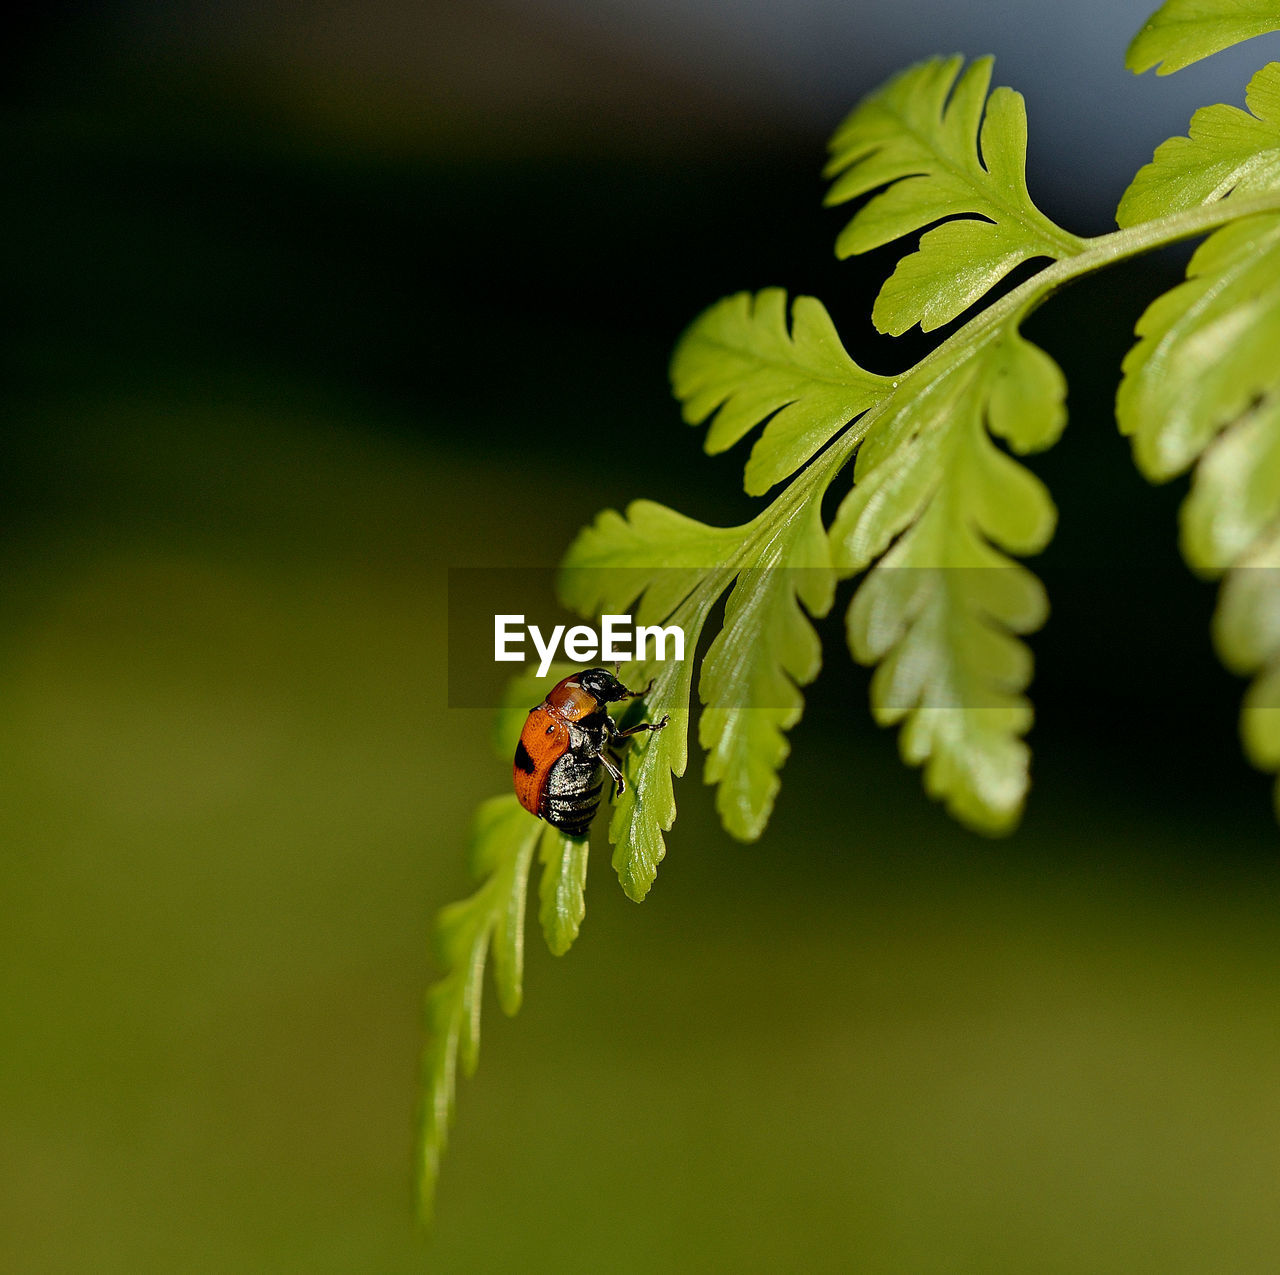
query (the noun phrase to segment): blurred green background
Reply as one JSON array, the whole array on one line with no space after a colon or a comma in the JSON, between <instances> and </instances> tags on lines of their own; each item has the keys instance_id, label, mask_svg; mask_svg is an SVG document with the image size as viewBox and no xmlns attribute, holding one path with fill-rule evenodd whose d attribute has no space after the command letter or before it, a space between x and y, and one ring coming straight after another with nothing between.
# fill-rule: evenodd
<instances>
[{"instance_id":1,"label":"blurred green background","mask_svg":"<svg viewBox=\"0 0 1280 1275\"><path fill-rule=\"evenodd\" d=\"M823 132L888 66L937 49L926 4L865 6L863 41L810 42L844 99L811 115L733 63L702 71L669 25L636 32L558 5L371 5L53 5L24 20L4 56L6 322L0 561L0 1270L19 1272L779 1271L1267 1271L1280 1255L1280 938L1276 831L1266 781L1240 761L1233 718L1240 687L1216 667L1206 636L1212 596L1176 563L1173 490L1151 491L1134 477L1109 409L1131 323L1179 262L1144 263L1060 297L1031 327L1071 376L1072 425L1060 449L1036 462L1062 506L1061 534L1044 564L1056 611L1037 648L1036 791L1022 831L989 843L948 824L866 717L866 681L841 652L837 620L767 837L743 848L718 831L694 764L658 884L642 908L625 901L595 845L585 930L569 957L553 961L531 929L524 1011L512 1022L487 1005L480 1073L463 1087L431 1237L413 1223L412 1167L421 1023L433 912L469 890L463 851L472 808L508 782L483 712L446 709L444 584L449 565L549 565L596 509L644 494L714 522L741 516L740 456L705 459L666 396L664 361L683 324L725 291L779 283L825 296L861 359L887 371L919 350L875 341L866 314L888 257L838 266L829 250L840 218L819 208ZM1099 232L1119 191L1055 170L1058 213ZM1172 108L1128 145L1134 167L1186 114ZM1077 50L1121 83L1121 39Z\"/></svg>"}]
</instances>

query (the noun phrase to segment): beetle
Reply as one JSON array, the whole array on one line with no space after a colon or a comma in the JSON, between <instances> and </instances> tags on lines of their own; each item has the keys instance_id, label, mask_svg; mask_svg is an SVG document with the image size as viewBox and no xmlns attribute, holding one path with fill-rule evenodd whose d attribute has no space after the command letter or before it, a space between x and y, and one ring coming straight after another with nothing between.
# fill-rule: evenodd
<instances>
[{"instance_id":1,"label":"beetle","mask_svg":"<svg viewBox=\"0 0 1280 1275\"><path fill-rule=\"evenodd\" d=\"M556 684L528 716L515 752L512 776L517 797L524 808L571 837L584 837L603 797L602 769L609 774L616 797L626 790L619 759L610 746L643 731L658 731L668 724L669 714L656 723L643 722L621 730L607 712L607 704L642 697L652 688L652 680L640 691L629 690L607 669L595 667L573 673Z\"/></svg>"}]
</instances>

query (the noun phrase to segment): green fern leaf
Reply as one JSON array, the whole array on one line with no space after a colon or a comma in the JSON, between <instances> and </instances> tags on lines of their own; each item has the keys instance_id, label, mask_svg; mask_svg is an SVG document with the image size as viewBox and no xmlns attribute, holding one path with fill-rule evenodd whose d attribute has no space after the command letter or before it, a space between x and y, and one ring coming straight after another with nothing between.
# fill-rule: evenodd
<instances>
[{"instance_id":1,"label":"green fern leaf","mask_svg":"<svg viewBox=\"0 0 1280 1275\"><path fill-rule=\"evenodd\" d=\"M1167 0L1131 41L1126 58L1126 66L1137 75L1156 65L1158 75L1169 74L1239 42L1280 29L1280 9L1274 0Z\"/></svg>"},{"instance_id":2,"label":"green fern leaf","mask_svg":"<svg viewBox=\"0 0 1280 1275\"><path fill-rule=\"evenodd\" d=\"M637 624L677 624L684 630L687 654L691 656L712 605L732 580L733 573L715 565L731 558L742 542L736 531L710 527L648 500L631 503L624 516L608 509L579 534L566 553L559 577L559 591L564 604L586 617L625 612L633 605ZM629 786L616 803L610 825L610 839L614 846L613 865L628 896L638 901L648 893L665 852L664 834L673 824L676 811L671 775L682 775L687 765L687 740L693 659L629 666L626 678L635 685L653 675L655 683L644 701L650 717L670 716L667 728L631 740L623 760Z\"/></svg>"},{"instance_id":3,"label":"green fern leaf","mask_svg":"<svg viewBox=\"0 0 1280 1275\"><path fill-rule=\"evenodd\" d=\"M730 297L704 313L685 334L672 361L672 381L689 423L708 421L705 449L720 452L762 426L745 469L745 489L756 495L792 478L766 509L744 526L717 529L646 500L600 515L571 545L558 585L564 602L585 616L632 611L639 623L681 626L687 659L636 661L621 676L633 687L653 676L643 706L649 719L670 715L667 728L631 739L623 759L628 783L609 820L614 867L627 894L639 902L653 884L676 813L673 779L686 771L695 650L717 602L728 592L724 623L702 662L700 736L723 825L741 839L758 837L771 814L793 727L822 657L812 620L829 612L837 578L865 573L846 615L853 658L875 667L870 698L877 721L899 725L903 758L923 767L926 789L971 828L1000 833L1018 820L1028 785L1031 655L1022 638L1046 620L1044 588L1014 557L1039 552L1053 535L1056 513L1046 488L1013 457L1053 445L1065 424L1065 383L1055 362L1019 334L1024 317L1057 287L1112 263L1220 226L1193 256L1186 282L1148 307L1124 370L1116 411L1144 472L1157 481L1196 466L1182 518L1182 550L1195 570L1224 579L1213 632L1225 664L1254 679L1243 703L1242 736L1251 759L1280 773L1280 358L1280 66L1267 67L1249 86L1249 113L1218 106L1196 113L1187 137L1164 144L1121 201L1122 232L1085 242L1061 230L1034 207L1025 188L1026 117L1019 94L989 87L990 62L950 58L910 68L851 114L833 142L831 204L870 195L839 238L842 257L924 231L882 290L873 317L887 333L948 323L1028 258L1055 259L894 381L869 374L850 359L821 303L802 296L788 309L780 288ZM588 847L529 817L511 794L482 806L471 837L476 893L441 911L436 932L445 975L429 992L421 1178L423 1215L428 1215L455 1102L456 1072L477 1065L484 969L491 953L499 1003L510 1014L521 1004L526 899L533 854L540 847L539 919L551 951L566 952L583 923ZM1244 36L1280 27L1280 13L1252 0L1169 0L1133 47L1163 74ZM545 677L514 680L495 730L499 753L508 760L530 707L571 667L560 663ZM819 513L827 487L852 458L854 483L827 533ZM1224 210L1203 205L1246 194Z\"/></svg>"},{"instance_id":4,"label":"green fern leaf","mask_svg":"<svg viewBox=\"0 0 1280 1275\"><path fill-rule=\"evenodd\" d=\"M764 420L768 422L752 450L745 469L745 491L760 495L804 464L847 423L882 397L888 383L862 369L848 356L823 305L811 297L795 298L788 331L785 290L771 287L754 295L744 292L721 300L696 319L676 346L671 365L671 381L688 423L699 424L713 416L703 445L708 455L726 451Z\"/></svg>"},{"instance_id":5,"label":"green fern leaf","mask_svg":"<svg viewBox=\"0 0 1280 1275\"><path fill-rule=\"evenodd\" d=\"M798 723L804 707L800 688L815 680L821 666L821 642L805 614L825 616L834 600L835 577L828 542L816 499L781 525L753 566L740 575L726 605L724 626L706 654L698 689L705 706L699 725L700 744L708 751L705 780L718 785L716 803L725 829L744 842L760 837L771 813L779 787L778 772L790 750L784 733Z\"/></svg>"},{"instance_id":6,"label":"green fern leaf","mask_svg":"<svg viewBox=\"0 0 1280 1275\"><path fill-rule=\"evenodd\" d=\"M1138 467L1153 481L1163 481L1186 469L1220 431L1243 417L1262 399L1275 393L1280 380L1280 218L1265 215L1246 218L1218 230L1198 248L1189 265L1187 281L1155 300L1136 326L1140 339L1125 359L1116 412L1121 430L1132 437Z\"/></svg>"},{"instance_id":7,"label":"green fern leaf","mask_svg":"<svg viewBox=\"0 0 1280 1275\"><path fill-rule=\"evenodd\" d=\"M1274 353L1280 340L1280 217L1254 217L1229 226L1211 236L1191 259L1187 282L1152 304L1139 325L1140 341L1127 360L1117 407L1121 428L1134 436L1137 462L1153 480L1167 479L1198 459L1192 489L1182 511L1182 547L1189 564L1208 577L1226 574L1214 623L1215 643L1226 666L1244 675L1258 675L1245 698L1240 727L1247 754L1261 768L1280 771L1280 697L1280 542L1275 531L1280 517L1280 367Z\"/></svg>"},{"instance_id":8,"label":"green fern leaf","mask_svg":"<svg viewBox=\"0 0 1280 1275\"><path fill-rule=\"evenodd\" d=\"M1225 577L1214 619L1214 641L1225 665L1243 676L1256 675L1245 696L1241 714L1241 734L1246 756L1260 769L1273 773L1280 772L1280 526L1273 522ZM1268 432L1280 435L1280 423L1273 408ZM1276 809L1280 815L1280 782L1275 789ZM1272 509L1273 518L1280 513L1279 501Z\"/></svg>"},{"instance_id":9,"label":"green fern leaf","mask_svg":"<svg viewBox=\"0 0 1280 1275\"><path fill-rule=\"evenodd\" d=\"M649 500L637 500L628 505L625 516L607 509L573 541L564 558L558 578L558 591L565 605L587 618L607 613L626 613L638 598L643 603L636 613L637 622L652 624L663 620L697 587L709 567L731 556L741 542L734 530L712 527Z\"/></svg>"},{"instance_id":10,"label":"green fern leaf","mask_svg":"<svg viewBox=\"0 0 1280 1275\"><path fill-rule=\"evenodd\" d=\"M1040 581L1005 555L1036 553L1051 539L1057 514L1043 485L992 441L991 430L1022 452L1050 446L1063 428L1065 385L1056 364L1019 335L1015 318L978 342L961 347L941 371L929 365L909 376L873 424L859 452L853 489L838 511L830 533L838 569L850 574L876 563L856 593L848 614L848 640L855 660L878 666L872 684L873 713L882 724L903 723L901 749L909 764L923 764L926 789L956 817L982 832L1004 832L1020 815L1028 783L1028 751L1021 737L1031 725L1031 707L1021 693L1031 679L1031 655L1017 637L1042 625L1048 608Z\"/></svg>"},{"instance_id":11,"label":"green fern leaf","mask_svg":"<svg viewBox=\"0 0 1280 1275\"><path fill-rule=\"evenodd\" d=\"M826 175L835 178L825 203L836 206L886 186L859 210L836 241L840 258L862 253L947 218L964 217L924 233L917 250L903 259L878 296L871 318L879 330L898 336L918 322L926 332L943 325L963 312L1023 261L1042 256L1055 259L1080 251L1084 242L1055 225L1033 204L1025 184L1026 118L1022 96L1009 88L997 88L988 96L992 59L978 59L961 75L962 58L955 56L913 65L863 101L833 135Z\"/></svg>"},{"instance_id":12,"label":"green fern leaf","mask_svg":"<svg viewBox=\"0 0 1280 1275\"><path fill-rule=\"evenodd\" d=\"M1280 398L1267 397L1243 413L1209 444L1196 468L1191 490L1181 510L1181 542L1184 555L1191 567L1211 578L1244 559L1262 539L1280 513ZM1246 666L1253 657L1251 650L1244 658Z\"/></svg>"},{"instance_id":13,"label":"green fern leaf","mask_svg":"<svg viewBox=\"0 0 1280 1275\"><path fill-rule=\"evenodd\" d=\"M1242 705L1241 732L1247 755L1263 770L1280 770L1280 482L1280 216L1249 217L1218 230L1192 255L1187 281L1153 302L1138 324L1139 341L1126 359L1116 407L1121 430L1133 437L1136 462L1152 481L1163 481L1195 463L1193 486L1181 512L1182 553L1193 568L1210 579L1225 575L1214 622L1215 645L1225 665L1243 675L1257 675Z\"/></svg>"},{"instance_id":14,"label":"green fern leaf","mask_svg":"<svg viewBox=\"0 0 1280 1275\"><path fill-rule=\"evenodd\" d=\"M472 831L471 854L473 871L486 879L471 897L442 909L437 924L437 947L447 973L427 994L428 1040L424 1060L425 1106L419 1165L420 1206L424 1218L430 1218L440 1163L454 1109L458 1063L469 1076L477 1064L484 967L491 947L494 955L494 972L500 1003L507 1014L515 1013L520 1004L523 961L523 914L532 855L542 826L521 808L513 794L488 800L479 808Z\"/></svg>"},{"instance_id":15,"label":"green fern leaf","mask_svg":"<svg viewBox=\"0 0 1280 1275\"><path fill-rule=\"evenodd\" d=\"M1248 112L1223 104L1200 108L1192 117L1188 137L1175 137L1159 145L1151 162L1143 167L1123 196L1117 212L1117 224L1124 227L1206 204L1231 195L1257 194L1280 187L1280 63L1271 63L1254 75L1247 92Z\"/></svg>"},{"instance_id":16,"label":"green fern leaf","mask_svg":"<svg viewBox=\"0 0 1280 1275\"><path fill-rule=\"evenodd\" d=\"M541 839L540 858L543 868L539 890L539 918L547 944L553 955L564 955L576 939L585 915L585 888L588 864L588 840L566 837L548 824Z\"/></svg>"},{"instance_id":17,"label":"green fern leaf","mask_svg":"<svg viewBox=\"0 0 1280 1275\"><path fill-rule=\"evenodd\" d=\"M732 585L723 627L707 653L698 690L704 706L699 726L700 743L709 751L706 780L717 785L717 807L727 831L745 841L761 835L777 793L776 773L788 753L783 732L798 721L803 703L798 687L812 681L820 666L819 642L802 608L817 616L830 608L835 578L819 512L821 494L800 504L790 490L748 526L724 529L705 526L644 501L630 506L624 518L608 510L572 544L562 569L561 590L565 603L587 616L626 606L642 584L637 622L680 625L690 654L717 599ZM642 899L653 883L676 812L672 779L686 770L693 660L681 664L656 662L631 674L637 682L652 675L655 682L645 701L649 716L670 715L666 729L632 740L623 759L629 789L617 800L610 826L615 868L629 897ZM697 545L702 556L701 570L688 565ZM677 564L660 570L663 560Z\"/></svg>"},{"instance_id":18,"label":"green fern leaf","mask_svg":"<svg viewBox=\"0 0 1280 1275\"><path fill-rule=\"evenodd\" d=\"M614 847L612 863L625 893L636 902L642 901L653 884L666 850L664 834L672 828L677 813L672 778L683 775L688 763L687 745L694 661L657 664L653 686L645 700L651 718L669 717L667 727L657 732L645 733L629 742L623 763L628 788L616 801L609 827L609 838ZM703 584L667 620L684 628L688 645L692 649L723 586Z\"/></svg>"}]
</instances>

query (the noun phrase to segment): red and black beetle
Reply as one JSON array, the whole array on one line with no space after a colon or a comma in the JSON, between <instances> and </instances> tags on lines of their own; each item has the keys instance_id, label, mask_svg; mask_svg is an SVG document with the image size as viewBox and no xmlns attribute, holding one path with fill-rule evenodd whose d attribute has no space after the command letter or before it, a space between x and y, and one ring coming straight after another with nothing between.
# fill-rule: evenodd
<instances>
[{"instance_id":1,"label":"red and black beetle","mask_svg":"<svg viewBox=\"0 0 1280 1275\"><path fill-rule=\"evenodd\" d=\"M607 703L642 697L652 687L652 681L642 691L630 691L605 668L589 668L563 678L529 714L516 749L513 768L514 789L522 806L569 836L584 837L602 799L602 770L609 774L616 796L626 790L619 758L610 751L610 745L642 731L658 731L668 723L669 714L656 723L640 723L621 731L606 710Z\"/></svg>"}]
</instances>

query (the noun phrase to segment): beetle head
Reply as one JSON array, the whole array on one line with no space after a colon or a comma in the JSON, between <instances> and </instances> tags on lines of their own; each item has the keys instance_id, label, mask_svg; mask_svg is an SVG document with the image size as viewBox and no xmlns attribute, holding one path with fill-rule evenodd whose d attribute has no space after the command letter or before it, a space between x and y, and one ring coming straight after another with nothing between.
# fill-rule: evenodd
<instances>
[{"instance_id":1,"label":"beetle head","mask_svg":"<svg viewBox=\"0 0 1280 1275\"><path fill-rule=\"evenodd\" d=\"M597 667L582 671L576 679L585 690L601 703L613 702L634 697L634 693L627 689L614 674L603 668Z\"/></svg>"}]
</instances>

